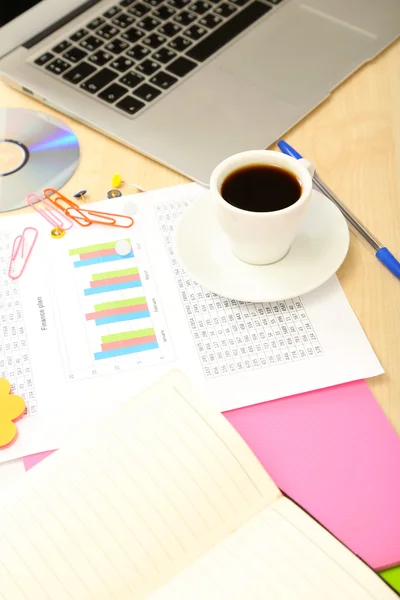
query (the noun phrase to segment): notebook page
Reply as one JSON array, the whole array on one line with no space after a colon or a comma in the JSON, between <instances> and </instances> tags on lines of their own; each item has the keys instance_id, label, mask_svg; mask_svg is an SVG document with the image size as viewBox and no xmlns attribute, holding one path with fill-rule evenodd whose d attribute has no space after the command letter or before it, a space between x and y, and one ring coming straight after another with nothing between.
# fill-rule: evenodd
<instances>
[{"instance_id":1,"label":"notebook page","mask_svg":"<svg viewBox=\"0 0 400 600\"><path fill-rule=\"evenodd\" d=\"M86 599L105 600L115 598L119 600L144 598L279 496L279 491L240 437L222 416L193 392L189 384L180 373L172 373L133 401L122 407L102 424L93 427L82 439L53 455L36 467L0 505L0 596L2 600Z\"/></svg>"},{"instance_id":2,"label":"notebook page","mask_svg":"<svg viewBox=\"0 0 400 600\"><path fill-rule=\"evenodd\" d=\"M219 543L205 555L179 574L170 582L150 596L148 600L203 600L207 598L222 600L310 600L392 600L398 597L378 576L298 507L286 498L280 498L230 536Z\"/></svg>"}]
</instances>

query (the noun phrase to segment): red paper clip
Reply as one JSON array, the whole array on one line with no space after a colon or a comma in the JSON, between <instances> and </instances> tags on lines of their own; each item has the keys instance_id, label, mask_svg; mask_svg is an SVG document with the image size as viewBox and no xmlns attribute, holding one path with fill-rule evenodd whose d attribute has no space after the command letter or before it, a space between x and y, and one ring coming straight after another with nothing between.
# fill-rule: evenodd
<instances>
[{"instance_id":1,"label":"red paper clip","mask_svg":"<svg viewBox=\"0 0 400 600\"><path fill-rule=\"evenodd\" d=\"M15 280L19 278L25 270L27 262L30 256L38 236L38 229L31 227L26 227L21 234L15 238L12 249L10 262L8 271L8 275L11 279ZM18 261L22 261L20 265L16 265ZM27 233L33 231L32 235Z\"/></svg>"}]
</instances>

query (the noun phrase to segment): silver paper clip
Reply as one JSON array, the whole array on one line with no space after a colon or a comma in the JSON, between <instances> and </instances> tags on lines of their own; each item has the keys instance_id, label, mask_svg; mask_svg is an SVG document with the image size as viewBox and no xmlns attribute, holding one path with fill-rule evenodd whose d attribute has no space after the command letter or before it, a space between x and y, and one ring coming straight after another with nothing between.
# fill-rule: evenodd
<instances>
[{"instance_id":1,"label":"silver paper clip","mask_svg":"<svg viewBox=\"0 0 400 600\"><path fill-rule=\"evenodd\" d=\"M16 237L13 244L8 272L9 277L14 280L18 279L23 273L26 267L27 262L32 252L38 236L38 229L31 227L27 227L23 230L22 234Z\"/></svg>"}]
</instances>

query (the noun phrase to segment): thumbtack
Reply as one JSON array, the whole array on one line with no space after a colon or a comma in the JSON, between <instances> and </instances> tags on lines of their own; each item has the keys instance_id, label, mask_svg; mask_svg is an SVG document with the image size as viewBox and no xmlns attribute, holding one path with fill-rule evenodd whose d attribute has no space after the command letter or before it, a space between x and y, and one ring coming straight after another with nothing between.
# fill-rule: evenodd
<instances>
[{"instance_id":1,"label":"thumbtack","mask_svg":"<svg viewBox=\"0 0 400 600\"><path fill-rule=\"evenodd\" d=\"M60 227L56 227L51 230L50 234L52 238L57 239L62 238L65 234L66 233L65 230Z\"/></svg>"},{"instance_id":2,"label":"thumbtack","mask_svg":"<svg viewBox=\"0 0 400 600\"><path fill-rule=\"evenodd\" d=\"M108 196L106 197L110 199L112 198L116 198L122 196L122 192L120 190L116 189L112 189L108 191L106 195Z\"/></svg>"},{"instance_id":3,"label":"thumbtack","mask_svg":"<svg viewBox=\"0 0 400 600\"><path fill-rule=\"evenodd\" d=\"M88 191L84 189L79 191L74 194L74 197L78 199L83 199L81 200L85 201L85 196L87 192Z\"/></svg>"},{"instance_id":4,"label":"thumbtack","mask_svg":"<svg viewBox=\"0 0 400 600\"><path fill-rule=\"evenodd\" d=\"M120 174L117 173L112 176L112 186L113 188L117 188L121 185L122 181Z\"/></svg>"}]
</instances>

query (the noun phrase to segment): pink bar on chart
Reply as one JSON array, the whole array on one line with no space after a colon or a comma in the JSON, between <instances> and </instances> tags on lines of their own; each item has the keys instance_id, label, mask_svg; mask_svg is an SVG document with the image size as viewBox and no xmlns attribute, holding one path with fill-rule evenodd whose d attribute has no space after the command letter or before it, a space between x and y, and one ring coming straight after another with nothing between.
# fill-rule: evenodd
<instances>
[{"instance_id":1,"label":"pink bar on chart","mask_svg":"<svg viewBox=\"0 0 400 600\"><path fill-rule=\"evenodd\" d=\"M80 260L84 260L94 258L105 256L113 255L117 253L116 252L115 248L111 248L107 249L99 250L81 254L79 256Z\"/></svg>"},{"instance_id":2,"label":"pink bar on chart","mask_svg":"<svg viewBox=\"0 0 400 600\"><path fill-rule=\"evenodd\" d=\"M109 309L87 314L85 316L87 320L92 320L101 318L109 316L113 316L121 314L125 314L147 310L148 310L148 304L141 304L139 305L132 305L124 307L120 307Z\"/></svg>"},{"instance_id":3,"label":"pink bar on chart","mask_svg":"<svg viewBox=\"0 0 400 600\"><path fill-rule=\"evenodd\" d=\"M156 335L149 335L151 336L146 336L139 338L135 338L123 340L101 344L102 351L133 346L144 344L157 341Z\"/></svg>"},{"instance_id":4,"label":"pink bar on chart","mask_svg":"<svg viewBox=\"0 0 400 600\"><path fill-rule=\"evenodd\" d=\"M93 281L90 282L90 287L98 287L120 283L131 281L135 281L140 280L140 275L138 274L130 274L132 275L128 275L111 278L104 279Z\"/></svg>"},{"instance_id":5,"label":"pink bar on chart","mask_svg":"<svg viewBox=\"0 0 400 600\"><path fill-rule=\"evenodd\" d=\"M281 490L307 511L349 548L375 570L380 570L400 563L400 439L364 381L358 381L226 412L225 415L242 436Z\"/></svg>"}]
</instances>

